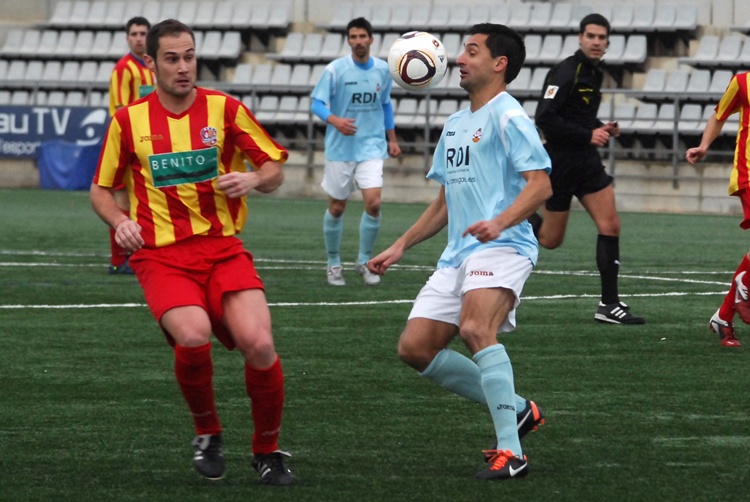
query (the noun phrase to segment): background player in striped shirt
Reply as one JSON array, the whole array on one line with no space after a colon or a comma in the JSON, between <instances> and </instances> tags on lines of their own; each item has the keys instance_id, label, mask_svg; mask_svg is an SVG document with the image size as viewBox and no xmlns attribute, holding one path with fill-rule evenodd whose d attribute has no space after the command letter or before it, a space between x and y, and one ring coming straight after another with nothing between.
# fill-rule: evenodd
<instances>
[{"instance_id":1,"label":"background player in striped shirt","mask_svg":"<svg viewBox=\"0 0 750 502\"><path fill-rule=\"evenodd\" d=\"M146 61L157 76L157 90L137 102L117 111L109 126L90 193L93 208L101 218L115 230L117 242L132 253L130 263L144 291L147 304L174 349L176 378L193 418L196 435L194 465L205 478L219 479L225 475L221 424L216 411L212 379L211 332L230 350L236 347L244 358L244 380L251 403L254 432L252 439L252 464L266 484L287 485L295 481L277 445L284 401L284 377L272 335L270 315L263 284L254 267L253 258L236 236L245 224L248 210L246 196L252 190L268 193L279 187L285 178L281 166L289 153L270 138L243 103L222 93L195 86L197 70L194 35L190 28L176 20L166 20L154 26L148 33ZM129 217L122 213L114 200L113 187L125 183L132 203ZM245 159L253 165L248 171Z\"/></svg>"},{"instance_id":2,"label":"background player in striped shirt","mask_svg":"<svg viewBox=\"0 0 750 502\"><path fill-rule=\"evenodd\" d=\"M396 138L393 111L390 96L392 82L386 61L370 56L370 48L374 40L371 25L365 18L357 18L347 23L347 41L351 49L351 55L334 60L327 67L313 91L311 109L322 120L328 123L325 139L325 163L322 187L329 196L328 207L323 220L324 238L328 257L327 272L328 283L335 286L345 286L340 257L340 244L343 231L343 216L348 198L357 187L361 190L364 206L359 228L359 252L355 268L369 286L380 283L380 277L371 273L366 267L381 226L381 194L383 182L383 160L389 156L397 157L401 151Z\"/></svg>"},{"instance_id":3,"label":"background player in striped shirt","mask_svg":"<svg viewBox=\"0 0 750 502\"><path fill-rule=\"evenodd\" d=\"M740 225L744 230L750 227L750 73L744 72L733 76L724 94L704 130L699 146L687 150L686 158L689 163L694 164L706 156L709 146L719 135L728 117L734 113L740 113L739 129L737 135L734 162L728 190L730 195L739 197L744 213L744 218ZM745 323L750 323L750 297L748 293L750 285L750 253L743 258L734 276L729 290L720 307L710 320L709 328L718 335L723 346L736 347L741 345L736 335L733 324L736 312Z\"/></svg>"},{"instance_id":4,"label":"background player in striped shirt","mask_svg":"<svg viewBox=\"0 0 750 502\"><path fill-rule=\"evenodd\" d=\"M146 39L150 24L146 18L138 16L130 19L126 24L126 41L131 51L121 58L115 66L110 79L110 100L109 107L111 117L118 109L131 103L153 91L154 77L152 72L145 63ZM116 243L114 229L109 229L111 254L109 269L109 274L133 274L132 270L128 263L128 252ZM118 186L115 196L119 206L126 215L129 210L129 200L124 186Z\"/></svg>"}]
</instances>

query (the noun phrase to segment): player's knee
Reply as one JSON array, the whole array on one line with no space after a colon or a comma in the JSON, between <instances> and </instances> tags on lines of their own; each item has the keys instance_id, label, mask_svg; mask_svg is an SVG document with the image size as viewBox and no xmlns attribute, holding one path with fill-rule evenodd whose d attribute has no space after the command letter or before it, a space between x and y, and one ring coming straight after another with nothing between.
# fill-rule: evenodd
<instances>
[{"instance_id":1,"label":"player's knee","mask_svg":"<svg viewBox=\"0 0 750 502\"><path fill-rule=\"evenodd\" d=\"M431 358L426 352L424 348L407 340L399 340L398 349L398 355L401 361L420 372L427 368L434 357L434 353Z\"/></svg>"},{"instance_id":2,"label":"player's knee","mask_svg":"<svg viewBox=\"0 0 750 502\"><path fill-rule=\"evenodd\" d=\"M547 249L553 250L561 246L564 240L564 236L548 236L541 234L538 237L539 245Z\"/></svg>"},{"instance_id":3,"label":"player's knee","mask_svg":"<svg viewBox=\"0 0 750 502\"><path fill-rule=\"evenodd\" d=\"M254 367L262 368L270 366L276 360L276 354L273 342L270 338L262 340L245 340L237 344L238 349L249 364Z\"/></svg>"}]
</instances>

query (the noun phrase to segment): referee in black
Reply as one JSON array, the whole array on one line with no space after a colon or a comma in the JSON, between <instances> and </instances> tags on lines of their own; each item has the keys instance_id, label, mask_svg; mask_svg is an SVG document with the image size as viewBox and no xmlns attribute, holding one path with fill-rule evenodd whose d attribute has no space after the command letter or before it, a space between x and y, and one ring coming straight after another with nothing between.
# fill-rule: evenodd
<instances>
[{"instance_id":1,"label":"referee in black","mask_svg":"<svg viewBox=\"0 0 750 502\"><path fill-rule=\"evenodd\" d=\"M601 281L601 300L594 316L597 321L618 324L645 324L644 318L634 315L628 306L619 300L618 286L620 221L616 208L612 177L606 173L597 148L608 144L610 136L618 136L620 132L616 122L602 123L597 117L601 96L603 74L601 61L609 42L610 24L601 14L589 14L580 21L579 50L552 68L547 75L535 116L536 125L540 128L546 141L545 147L552 161L551 179L554 195L546 201L542 217L533 214L530 219L541 246L550 249L558 248L563 242L573 196L577 197L594 222L598 230L596 259Z\"/></svg>"}]
</instances>

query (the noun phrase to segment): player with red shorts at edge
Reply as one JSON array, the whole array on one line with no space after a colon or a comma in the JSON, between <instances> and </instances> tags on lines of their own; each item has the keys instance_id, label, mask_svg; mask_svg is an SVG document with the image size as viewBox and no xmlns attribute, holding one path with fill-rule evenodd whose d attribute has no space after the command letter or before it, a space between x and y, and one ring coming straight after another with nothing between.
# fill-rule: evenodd
<instances>
[{"instance_id":1,"label":"player with red shorts at edge","mask_svg":"<svg viewBox=\"0 0 750 502\"><path fill-rule=\"evenodd\" d=\"M144 60L146 48L146 36L151 24L145 17L137 16L128 20L126 24L126 41L130 49L129 53L122 57L116 64L110 77L109 102L109 112L112 117L118 109L131 103L153 91L155 80L153 72L149 69ZM114 230L109 228L111 256L108 270L110 275L132 275L133 271L128 263L129 252L117 244L114 234ZM116 198L118 205L127 216L129 210L129 201L124 184L116 187Z\"/></svg>"},{"instance_id":2,"label":"player with red shorts at edge","mask_svg":"<svg viewBox=\"0 0 750 502\"><path fill-rule=\"evenodd\" d=\"M237 348L244 358L244 381L251 404L254 432L252 438L252 464L265 484L288 485L296 480L283 461L288 454L279 450L278 443L284 400L284 377L272 336L271 317L262 282L254 267L253 258L236 235L244 228L248 210L246 195L254 189L267 194L279 188L285 176L281 167L289 153L275 142L241 102L220 92L196 87L197 64L193 31L187 26L172 19L155 24L148 33L146 61L157 77L156 91L117 111L108 128L90 194L93 210L115 230L117 242L131 253L130 263L144 292L145 300L174 350L174 372L193 419L196 436L191 444L195 447L194 467L207 479L220 479L225 475L222 428L216 409L212 379L211 332L230 350ZM132 203L129 217L123 214L114 200L114 187L124 182ZM253 165L251 170L246 169L245 159Z\"/></svg>"},{"instance_id":3,"label":"player with red shorts at edge","mask_svg":"<svg viewBox=\"0 0 750 502\"><path fill-rule=\"evenodd\" d=\"M739 197L744 211L744 218L739 227L745 229L750 228L750 79L750 73L744 72L733 76L724 94L706 125L699 146L687 150L686 158L689 163L694 164L704 158L712 142L717 138L729 116L735 113L740 113L739 128L737 134L733 168L728 189L730 195ZM743 258L735 273L729 290L720 307L710 320L709 325L710 329L719 336L721 345L731 347L736 347L742 345L736 335L733 324L736 312L743 321L750 324L750 297L748 291L750 281L750 252Z\"/></svg>"}]
</instances>

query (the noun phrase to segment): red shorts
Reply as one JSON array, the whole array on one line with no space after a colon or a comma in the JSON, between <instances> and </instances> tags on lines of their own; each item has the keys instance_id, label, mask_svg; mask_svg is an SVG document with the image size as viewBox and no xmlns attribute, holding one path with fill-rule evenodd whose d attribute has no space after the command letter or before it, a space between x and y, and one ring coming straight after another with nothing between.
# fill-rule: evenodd
<instances>
[{"instance_id":1,"label":"red shorts","mask_svg":"<svg viewBox=\"0 0 750 502\"><path fill-rule=\"evenodd\" d=\"M740 225L741 229L746 229L750 228L750 189L743 189L732 195L738 196L740 198L742 207L743 208L744 218Z\"/></svg>"},{"instance_id":2,"label":"red shorts","mask_svg":"<svg viewBox=\"0 0 750 502\"><path fill-rule=\"evenodd\" d=\"M254 267L252 255L244 248L242 242L237 237L214 237L196 236L187 240L161 248L143 248L132 255L129 262L143 288L146 301L154 317L159 321L168 310L178 307L195 305L204 309L208 314L214 334L230 351L236 346L231 335L222 323L223 315L222 297L224 293L249 289L264 289L263 283ZM163 330L171 346L176 344L170 334Z\"/></svg>"}]
</instances>

